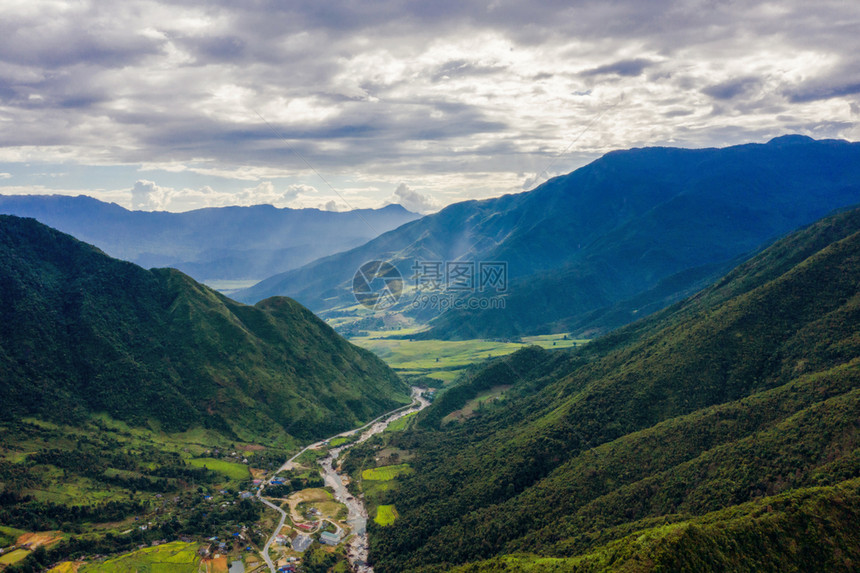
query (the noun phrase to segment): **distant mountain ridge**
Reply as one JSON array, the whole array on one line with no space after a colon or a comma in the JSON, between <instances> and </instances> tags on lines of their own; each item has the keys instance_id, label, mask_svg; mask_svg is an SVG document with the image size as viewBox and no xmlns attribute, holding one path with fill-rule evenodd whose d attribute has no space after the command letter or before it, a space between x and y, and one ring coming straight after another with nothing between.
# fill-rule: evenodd
<instances>
[{"instance_id":1,"label":"distant mountain ridge","mask_svg":"<svg viewBox=\"0 0 860 573\"><path fill-rule=\"evenodd\" d=\"M414 260L478 260L507 262L510 284L503 309L451 310L436 318L424 338L512 337L551 331L593 335L627 323L695 292L771 241L838 208L860 203L860 144L787 135L763 144L749 144L717 149L646 148L612 152L573 173L553 179L529 192L486 200L461 202L384 234L362 246L277 275L235 295L240 300L255 301L277 294L288 294L317 312L351 304L350 279L359 265L371 259L391 260L409 278ZM405 300L400 309L411 313Z\"/></svg>"},{"instance_id":2,"label":"distant mountain ridge","mask_svg":"<svg viewBox=\"0 0 860 573\"><path fill-rule=\"evenodd\" d=\"M234 302L173 269L146 270L134 264L110 258L96 248L30 219L0 215L0 391L4 404L0 415L4 420L32 416L69 424L99 412L136 425L154 423L166 431L182 431L195 427L206 427L249 440L256 436L289 436L302 439L319 438L354 426L408 401L408 387L373 353L354 347L301 305L287 298L274 298L253 307Z\"/></svg>"},{"instance_id":3,"label":"distant mountain ridge","mask_svg":"<svg viewBox=\"0 0 860 573\"><path fill-rule=\"evenodd\" d=\"M95 245L110 255L147 267L175 267L200 281L258 279L299 266L323 256L357 246L378 235L420 217L398 205L389 205L383 208L336 212L307 209L276 208L270 205L219 207L199 209L181 213L138 211L130 211L116 204L102 202L87 196L0 196L0 213L35 218L45 224Z\"/></svg>"}]
</instances>

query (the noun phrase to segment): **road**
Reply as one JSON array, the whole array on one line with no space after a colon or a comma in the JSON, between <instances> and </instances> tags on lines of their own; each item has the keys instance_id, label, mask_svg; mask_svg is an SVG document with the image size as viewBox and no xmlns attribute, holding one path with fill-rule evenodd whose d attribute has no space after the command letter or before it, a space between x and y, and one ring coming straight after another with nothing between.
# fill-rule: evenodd
<instances>
[{"instance_id":1,"label":"road","mask_svg":"<svg viewBox=\"0 0 860 573\"><path fill-rule=\"evenodd\" d=\"M265 488L278 473L290 469L294 461L307 450L323 447L329 441L339 437L348 437L360 432L364 432L357 441L340 447L331 449L328 456L319 461L323 468L323 476L326 483L334 489L336 499L345 504L348 510L347 523L354 534L348 546L349 560L354 570L364 573L371 573L373 569L365 564L367 557L367 542L366 527L367 513L363 503L358 499L351 496L344 485L342 477L337 472L333 464L341 452L355 444L363 442L373 435L382 431L392 422L404 416L427 407L429 403L422 395L423 389L413 388L412 393L413 402L409 405L398 408L382 415L361 427L338 434L327 439L308 445L284 463L281 468L261 484L257 491L257 498L280 514L279 523L261 551L263 559L271 572L275 573L275 567L269 555L269 550L285 522L287 514L282 508L265 499L262 495Z\"/></svg>"}]
</instances>

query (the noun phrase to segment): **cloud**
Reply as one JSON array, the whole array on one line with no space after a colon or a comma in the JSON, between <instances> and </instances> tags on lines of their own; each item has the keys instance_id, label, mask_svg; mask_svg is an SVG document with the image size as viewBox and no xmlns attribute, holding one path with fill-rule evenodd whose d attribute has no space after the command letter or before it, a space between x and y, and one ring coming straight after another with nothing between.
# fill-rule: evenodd
<instances>
[{"instance_id":1,"label":"cloud","mask_svg":"<svg viewBox=\"0 0 860 573\"><path fill-rule=\"evenodd\" d=\"M40 162L71 166L68 178L55 181L56 188L102 187L99 169L162 165L140 180L161 183L158 189L141 184L136 201L156 209L263 201L282 206L318 206L337 199L300 186L327 188L320 175L357 206L379 205L401 181L432 192L439 203L512 192L522 185L521 173L539 173L551 162L562 173L613 149L649 145L714 146L766 139L791 130L844 138L858 133L858 120L850 106L860 101L860 43L853 3L787 1L774 3L668 2L497 2L489 6L473 3L322 3L310 0L252 3L145 0L95 4L59 0L53 3L16 2L4 8L0 33L0 171L14 173L16 182L35 178ZM130 177L114 185L126 194ZM350 195L350 189L368 190L365 196Z\"/></svg>"},{"instance_id":2,"label":"cloud","mask_svg":"<svg viewBox=\"0 0 860 573\"><path fill-rule=\"evenodd\" d=\"M654 62L646 59L637 58L633 59L623 60L600 66L581 72L581 75L586 76L608 75L629 76L640 76L647 67L654 65Z\"/></svg>"},{"instance_id":3,"label":"cloud","mask_svg":"<svg viewBox=\"0 0 860 573\"><path fill-rule=\"evenodd\" d=\"M393 198L389 201L392 203L398 203L408 210L416 213L425 214L437 211L443 206L440 203L428 195L422 194L409 188L406 184L401 182L394 191Z\"/></svg>"},{"instance_id":4,"label":"cloud","mask_svg":"<svg viewBox=\"0 0 860 573\"><path fill-rule=\"evenodd\" d=\"M169 195L172 190L160 187L155 182L147 180L137 180L131 190L131 204L133 209L150 211L155 210L162 210L167 204L169 200Z\"/></svg>"},{"instance_id":5,"label":"cloud","mask_svg":"<svg viewBox=\"0 0 860 573\"><path fill-rule=\"evenodd\" d=\"M702 92L718 100L726 100L733 99L743 94L747 94L761 85L761 80L756 77L746 77L729 80L703 88Z\"/></svg>"},{"instance_id":6,"label":"cloud","mask_svg":"<svg viewBox=\"0 0 860 573\"><path fill-rule=\"evenodd\" d=\"M836 80L821 82L812 82L792 88L787 89L785 93L791 103L802 103L818 101L860 94L860 81L852 81L848 82Z\"/></svg>"},{"instance_id":7,"label":"cloud","mask_svg":"<svg viewBox=\"0 0 860 573\"><path fill-rule=\"evenodd\" d=\"M4 179L8 179L12 178L12 175L10 173L4 172L0 172L0 180Z\"/></svg>"}]
</instances>

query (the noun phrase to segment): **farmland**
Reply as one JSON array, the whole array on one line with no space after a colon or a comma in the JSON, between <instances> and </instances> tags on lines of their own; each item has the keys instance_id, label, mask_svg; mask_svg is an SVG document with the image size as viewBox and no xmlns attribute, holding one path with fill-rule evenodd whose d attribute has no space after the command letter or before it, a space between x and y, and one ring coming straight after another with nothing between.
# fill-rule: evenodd
<instances>
[{"instance_id":1,"label":"farmland","mask_svg":"<svg viewBox=\"0 0 860 573\"><path fill-rule=\"evenodd\" d=\"M381 505L377 507L376 515L374 518L374 522L382 526L392 525L396 521L398 514L394 505Z\"/></svg>"},{"instance_id":2,"label":"farmland","mask_svg":"<svg viewBox=\"0 0 860 573\"><path fill-rule=\"evenodd\" d=\"M22 549L17 549L1 556L0 557L0 565L10 565L16 563L29 555L30 553L29 551Z\"/></svg>"},{"instance_id":3,"label":"farmland","mask_svg":"<svg viewBox=\"0 0 860 573\"><path fill-rule=\"evenodd\" d=\"M510 354L525 346L536 345L549 349L568 348L586 343L587 339L571 339L563 334L555 334L527 337L515 342L506 342L476 339L457 341L394 339L385 337L393 335L391 331L370 331L364 336L354 337L349 340L359 346L373 351L393 369L402 375L409 377L425 376L447 384L453 382L464 368L486 359ZM401 336L410 332L405 330L394 333Z\"/></svg>"},{"instance_id":4,"label":"farmland","mask_svg":"<svg viewBox=\"0 0 860 573\"><path fill-rule=\"evenodd\" d=\"M400 464L396 465L382 466L381 467L365 469L361 475L362 479L376 481L389 481L402 474L410 473L412 470L408 464Z\"/></svg>"},{"instance_id":5,"label":"farmland","mask_svg":"<svg viewBox=\"0 0 860 573\"><path fill-rule=\"evenodd\" d=\"M250 474L248 466L238 463L212 458L196 458L188 460L188 463L196 467L208 469L224 476L234 481L242 481L250 478Z\"/></svg>"},{"instance_id":6,"label":"farmland","mask_svg":"<svg viewBox=\"0 0 860 573\"><path fill-rule=\"evenodd\" d=\"M200 565L200 559L197 554L198 545L194 543L173 542L162 545L143 549L102 562L89 563L79 569L79 573L122 573L130 571L167 571L178 573L197 573Z\"/></svg>"}]
</instances>

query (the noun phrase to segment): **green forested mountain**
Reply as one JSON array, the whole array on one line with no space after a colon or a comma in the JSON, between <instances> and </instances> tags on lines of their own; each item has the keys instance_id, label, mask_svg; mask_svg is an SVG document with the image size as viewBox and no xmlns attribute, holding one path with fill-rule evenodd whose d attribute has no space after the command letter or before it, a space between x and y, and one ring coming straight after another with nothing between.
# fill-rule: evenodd
<instances>
[{"instance_id":1,"label":"green forested mountain","mask_svg":"<svg viewBox=\"0 0 860 573\"><path fill-rule=\"evenodd\" d=\"M633 321L694 294L773 241L838 209L860 203L860 144L787 135L763 144L747 144L718 149L645 148L614 151L567 175L556 177L531 191L484 200L458 203L384 234L362 246L277 275L235 295L248 303L276 294L290 295L317 312L352 306L355 300L350 288L356 268L372 259L388 260L398 267L405 280L414 284L415 261L493 261L506 263L508 282L501 293L489 288L463 294L453 289L446 294L475 298L500 297L505 305L462 304L445 312L415 304L414 294L402 297L398 308L433 327L418 337L446 339L500 338L568 331L590 338Z\"/></svg>"},{"instance_id":2,"label":"green forested mountain","mask_svg":"<svg viewBox=\"0 0 860 573\"><path fill-rule=\"evenodd\" d=\"M469 374L461 386L442 395L412 430L396 435L390 445L412 452L414 473L401 477L382 502L395 504L400 516L393 527L372 526L372 555L378 572L443 571L462 564L462 571L528 570L533 571L768 571L855 570L860 564L860 441L860 208L832 216L783 239L696 296L572 352L527 349ZM498 401L487 402L464 421L451 421L450 414L489 388L507 388Z\"/></svg>"},{"instance_id":3,"label":"green forested mountain","mask_svg":"<svg viewBox=\"0 0 860 573\"><path fill-rule=\"evenodd\" d=\"M367 420L408 400L407 388L383 362L370 353L349 344L297 302L277 297L252 306L236 303L172 269L145 270L133 264L112 259L99 250L30 219L0 215L0 395L4 396L0 417L6 420L32 416L55 422L74 423L96 412L137 425L147 424L170 432L205 426L240 439L288 434L301 439L328 435Z\"/></svg>"}]
</instances>

